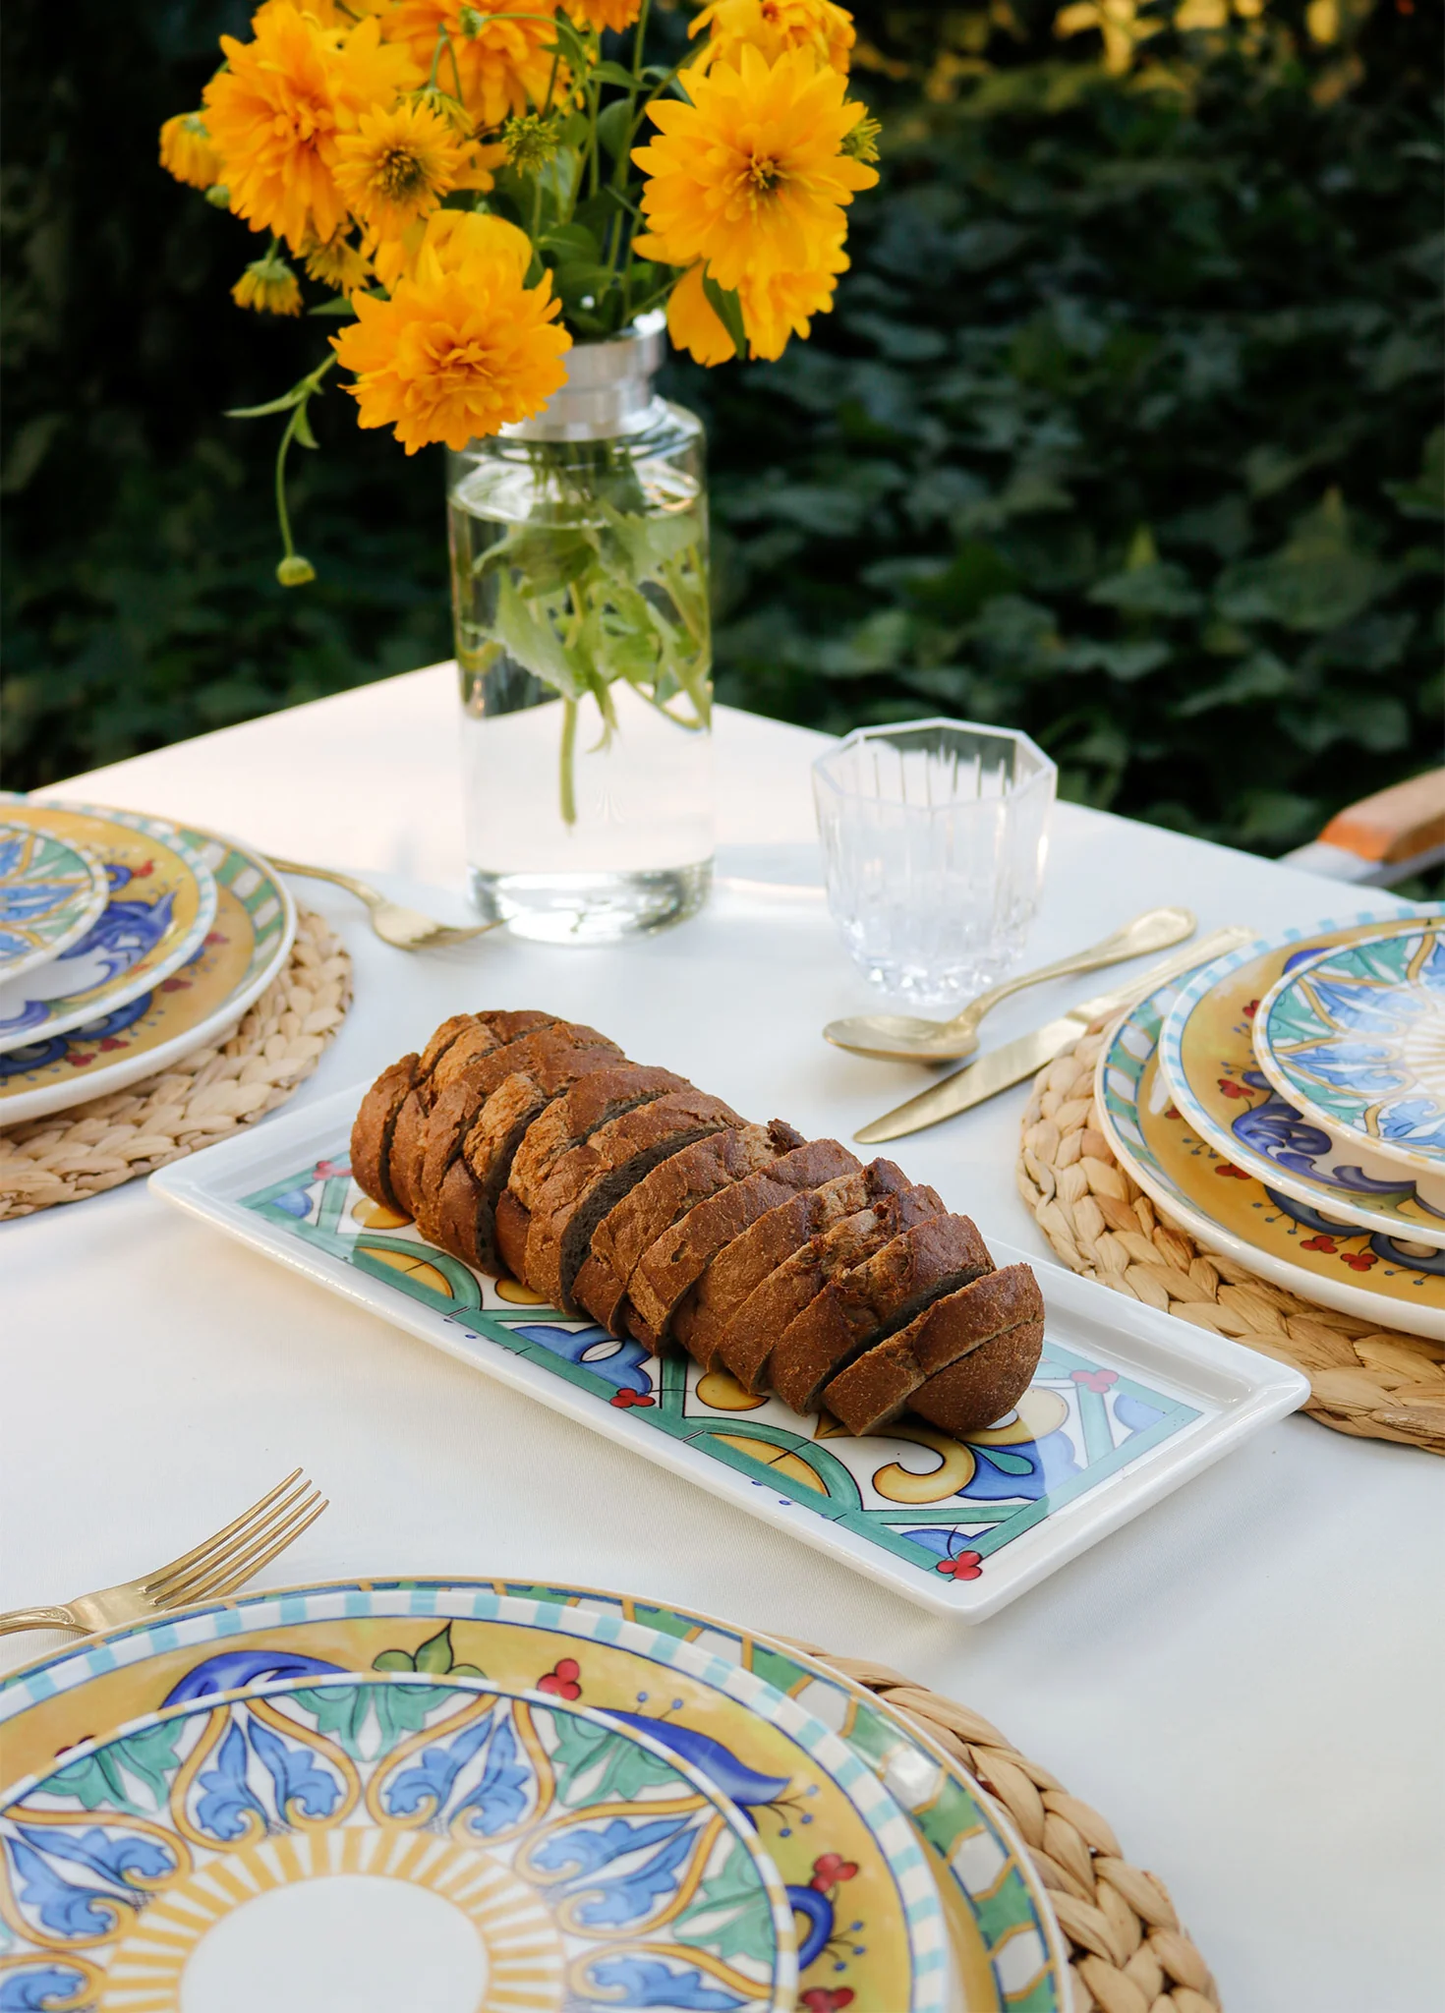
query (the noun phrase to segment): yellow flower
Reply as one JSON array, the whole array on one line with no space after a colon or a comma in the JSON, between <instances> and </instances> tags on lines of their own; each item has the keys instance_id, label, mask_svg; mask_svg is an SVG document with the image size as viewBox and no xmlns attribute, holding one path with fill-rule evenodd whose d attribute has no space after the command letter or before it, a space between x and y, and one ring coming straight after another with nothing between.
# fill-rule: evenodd
<instances>
[{"instance_id":1,"label":"yellow flower","mask_svg":"<svg viewBox=\"0 0 1445 2013\"><path fill-rule=\"evenodd\" d=\"M849 265L840 240L820 269L742 280L738 293L751 358L773 360L780 356L793 333L806 340L813 314L831 311L837 275ZM704 268L700 261L680 277L669 298L667 312L669 333L675 345L688 351L696 361L709 367L732 359L736 353L732 338L709 301L703 284Z\"/></svg>"},{"instance_id":2,"label":"yellow flower","mask_svg":"<svg viewBox=\"0 0 1445 2013\"><path fill-rule=\"evenodd\" d=\"M299 283L294 271L273 246L264 257L249 264L232 290L232 297L239 306L259 312L295 316L301 313L302 299Z\"/></svg>"},{"instance_id":3,"label":"yellow flower","mask_svg":"<svg viewBox=\"0 0 1445 2013\"><path fill-rule=\"evenodd\" d=\"M639 17L641 0L565 0L566 10L570 18L577 27L584 29L621 31L632 25Z\"/></svg>"},{"instance_id":4,"label":"yellow flower","mask_svg":"<svg viewBox=\"0 0 1445 2013\"><path fill-rule=\"evenodd\" d=\"M454 129L436 111L416 102L401 102L388 109L361 113L357 131L338 137L335 180L352 213L377 233L390 234L427 215L454 186L463 163L463 151L455 142Z\"/></svg>"},{"instance_id":5,"label":"yellow flower","mask_svg":"<svg viewBox=\"0 0 1445 2013\"><path fill-rule=\"evenodd\" d=\"M339 236L327 242L314 244L305 256L306 271L311 278L339 293L348 294L364 284L371 275L371 266L361 251L344 236Z\"/></svg>"},{"instance_id":6,"label":"yellow flower","mask_svg":"<svg viewBox=\"0 0 1445 2013\"><path fill-rule=\"evenodd\" d=\"M388 20L388 36L406 45L417 62L429 73L441 31L447 32L450 48L442 51L437 81L448 91L459 86L462 100L479 129L497 128L507 117L545 100L553 70L555 0L399 0ZM564 73L558 70L559 95Z\"/></svg>"},{"instance_id":7,"label":"yellow flower","mask_svg":"<svg viewBox=\"0 0 1445 2013\"><path fill-rule=\"evenodd\" d=\"M210 188L219 180L220 164L201 113L190 113L169 118L160 129L160 161L162 166L180 182L202 190Z\"/></svg>"},{"instance_id":8,"label":"yellow flower","mask_svg":"<svg viewBox=\"0 0 1445 2013\"><path fill-rule=\"evenodd\" d=\"M408 453L439 440L455 449L539 410L567 377L562 359L572 340L556 321L560 304L551 297L550 274L534 289L522 284L532 248L524 233L496 218L442 210L431 219L413 278L399 280L389 301L362 294L355 297L358 321L331 340L341 363L355 373L360 426L391 427Z\"/></svg>"},{"instance_id":9,"label":"yellow flower","mask_svg":"<svg viewBox=\"0 0 1445 2013\"><path fill-rule=\"evenodd\" d=\"M846 80L832 69L817 69L808 50L794 50L769 66L755 49L743 49L739 67L716 63L704 77L688 78L693 102L657 101L649 110L662 135L632 154L649 176L641 200L654 254L682 266L703 258L720 286L736 289L745 277L821 269L845 230L844 205L877 181L876 170L842 152L847 133L865 115L863 106L845 101Z\"/></svg>"},{"instance_id":10,"label":"yellow flower","mask_svg":"<svg viewBox=\"0 0 1445 2013\"><path fill-rule=\"evenodd\" d=\"M224 35L220 42L228 64L206 87L207 122L233 210L257 230L271 229L299 253L310 240L331 240L345 222L345 204L335 182L339 132L354 127L361 112L378 103L390 103L400 90L419 80L407 52L382 44L377 19L369 17L347 31L327 30L286 0L274 0L255 17L256 39L246 45Z\"/></svg>"},{"instance_id":11,"label":"yellow flower","mask_svg":"<svg viewBox=\"0 0 1445 2013\"><path fill-rule=\"evenodd\" d=\"M715 0L696 17L688 30L691 37L708 30L710 40L698 61L702 68L719 61L736 65L744 47L755 47L768 63L795 49L808 49L818 62L846 75L856 37L851 15L831 0Z\"/></svg>"}]
</instances>

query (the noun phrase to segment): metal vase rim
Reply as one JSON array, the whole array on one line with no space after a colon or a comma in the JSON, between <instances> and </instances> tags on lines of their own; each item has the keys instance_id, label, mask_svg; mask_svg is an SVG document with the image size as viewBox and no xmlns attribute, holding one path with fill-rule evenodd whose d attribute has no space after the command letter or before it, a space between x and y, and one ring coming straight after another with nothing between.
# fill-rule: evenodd
<instances>
[{"instance_id":1,"label":"metal vase rim","mask_svg":"<svg viewBox=\"0 0 1445 2013\"><path fill-rule=\"evenodd\" d=\"M625 334L602 341L575 343L566 356L567 380L537 415L499 428L500 438L527 441L577 442L594 441L641 431L655 419L651 378L663 360L666 317L660 309L639 317Z\"/></svg>"}]
</instances>

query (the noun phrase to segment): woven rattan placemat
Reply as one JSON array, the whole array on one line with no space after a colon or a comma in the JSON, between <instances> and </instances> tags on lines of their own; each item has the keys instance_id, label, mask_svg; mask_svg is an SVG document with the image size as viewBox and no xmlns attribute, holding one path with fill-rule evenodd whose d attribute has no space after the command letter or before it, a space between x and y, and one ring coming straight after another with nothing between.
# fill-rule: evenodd
<instances>
[{"instance_id":1,"label":"woven rattan placemat","mask_svg":"<svg viewBox=\"0 0 1445 2013\"><path fill-rule=\"evenodd\" d=\"M1094 1074L1105 1031L1091 1031L1039 1073L1023 1120L1018 1182L1024 1199L1059 1257L1071 1268L1126 1294L1296 1366L1312 1380L1308 1414L1337 1431L1409 1444L1445 1455L1445 1346L1326 1309L1262 1280L1232 1259L1203 1249L1192 1236L1170 1224L1117 1161L1098 1121L1093 1095Z\"/></svg>"},{"instance_id":2,"label":"woven rattan placemat","mask_svg":"<svg viewBox=\"0 0 1445 2013\"><path fill-rule=\"evenodd\" d=\"M0 1132L0 1219L19 1216L119 1186L229 1135L283 1104L313 1069L340 1026L351 998L351 961L340 940L316 914L302 910L287 968L249 1009L229 1038L199 1050L131 1087Z\"/></svg>"}]
</instances>

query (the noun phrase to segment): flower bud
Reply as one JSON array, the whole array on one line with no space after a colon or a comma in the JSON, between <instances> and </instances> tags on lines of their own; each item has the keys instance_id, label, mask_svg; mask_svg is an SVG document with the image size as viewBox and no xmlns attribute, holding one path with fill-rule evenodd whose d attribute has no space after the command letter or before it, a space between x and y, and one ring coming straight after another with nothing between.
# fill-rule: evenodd
<instances>
[{"instance_id":1,"label":"flower bud","mask_svg":"<svg viewBox=\"0 0 1445 2013\"><path fill-rule=\"evenodd\" d=\"M276 567L276 578L283 587L291 588L306 585L316 578L315 568L309 560L300 554L292 553L283 558Z\"/></svg>"}]
</instances>

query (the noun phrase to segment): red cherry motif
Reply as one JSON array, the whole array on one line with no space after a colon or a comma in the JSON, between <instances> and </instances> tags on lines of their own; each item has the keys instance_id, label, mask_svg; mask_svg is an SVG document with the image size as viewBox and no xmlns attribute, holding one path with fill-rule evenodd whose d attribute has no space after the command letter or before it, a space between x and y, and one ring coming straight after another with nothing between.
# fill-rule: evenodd
<instances>
[{"instance_id":1,"label":"red cherry motif","mask_svg":"<svg viewBox=\"0 0 1445 2013\"><path fill-rule=\"evenodd\" d=\"M1320 1252L1337 1256L1338 1248L1335 1239L1327 1235L1320 1234L1301 1241L1300 1249Z\"/></svg>"},{"instance_id":2,"label":"red cherry motif","mask_svg":"<svg viewBox=\"0 0 1445 2013\"><path fill-rule=\"evenodd\" d=\"M837 1852L828 1852L818 1857L814 1862L810 1886L817 1891L826 1893L834 1885L850 1880L856 1876L859 1870L856 1863L845 1859Z\"/></svg>"},{"instance_id":3,"label":"red cherry motif","mask_svg":"<svg viewBox=\"0 0 1445 2013\"><path fill-rule=\"evenodd\" d=\"M1377 1254L1370 1253L1360 1254L1340 1254L1345 1264L1360 1272L1368 1271L1378 1261Z\"/></svg>"},{"instance_id":4,"label":"red cherry motif","mask_svg":"<svg viewBox=\"0 0 1445 2013\"><path fill-rule=\"evenodd\" d=\"M1171 1103L1167 1108L1165 1114L1166 1119L1178 1121L1181 1116L1177 1108Z\"/></svg>"},{"instance_id":5,"label":"red cherry motif","mask_svg":"<svg viewBox=\"0 0 1445 2013\"><path fill-rule=\"evenodd\" d=\"M72 1052L67 1054L66 1059L73 1067L82 1068L88 1066L95 1058L93 1053L78 1055Z\"/></svg>"},{"instance_id":6,"label":"red cherry motif","mask_svg":"<svg viewBox=\"0 0 1445 2013\"><path fill-rule=\"evenodd\" d=\"M1248 1090L1225 1076L1218 1080L1218 1086L1222 1094L1232 1099L1243 1099L1249 1096Z\"/></svg>"},{"instance_id":7,"label":"red cherry motif","mask_svg":"<svg viewBox=\"0 0 1445 2013\"><path fill-rule=\"evenodd\" d=\"M630 1388L618 1389L609 1401L612 1406L619 1409L643 1408L653 1406L656 1399L649 1393L640 1393Z\"/></svg>"},{"instance_id":8,"label":"red cherry motif","mask_svg":"<svg viewBox=\"0 0 1445 2013\"><path fill-rule=\"evenodd\" d=\"M798 2003L808 2013L839 2013L854 2003L855 1995L852 1989L846 1986L837 1988L816 1987L803 1992Z\"/></svg>"},{"instance_id":9,"label":"red cherry motif","mask_svg":"<svg viewBox=\"0 0 1445 2013\"><path fill-rule=\"evenodd\" d=\"M1248 1020L1252 1020L1256 1015L1260 1002L1258 999L1253 999L1244 1007L1244 1017Z\"/></svg>"},{"instance_id":10,"label":"red cherry motif","mask_svg":"<svg viewBox=\"0 0 1445 2013\"><path fill-rule=\"evenodd\" d=\"M936 1571L955 1580L974 1580L982 1575L982 1556L977 1551L966 1550L937 1563Z\"/></svg>"},{"instance_id":11,"label":"red cherry motif","mask_svg":"<svg viewBox=\"0 0 1445 2013\"><path fill-rule=\"evenodd\" d=\"M129 1044L126 1042L113 1037L105 1037L98 1044L100 1050L106 1052L126 1049Z\"/></svg>"},{"instance_id":12,"label":"red cherry motif","mask_svg":"<svg viewBox=\"0 0 1445 2013\"><path fill-rule=\"evenodd\" d=\"M574 1701L580 1696L581 1690L579 1679L580 1666L574 1658L562 1658L552 1671L540 1677L536 1688L569 1701Z\"/></svg>"},{"instance_id":13,"label":"red cherry motif","mask_svg":"<svg viewBox=\"0 0 1445 2013\"><path fill-rule=\"evenodd\" d=\"M154 872L154 863L148 859L144 864L135 868L132 873L132 879L141 879L149 877Z\"/></svg>"},{"instance_id":14,"label":"red cherry motif","mask_svg":"<svg viewBox=\"0 0 1445 2013\"><path fill-rule=\"evenodd\" d=\"M1241 1170L1229 1163L1221 1161L1216 1164L1213 1172L1218 1176L1248 1180L1250 1177L1245 1171Z\"/></svg>"},{"instance_id":15,"label":"red cherry motif","mask_svg":"<svg viewBox=\"0 0 1445 2013\"><path fill-rule=\"evenodd\" d=\"M1081 1370L1077 1369L1071 1372L1071 1380L1081 1387L1100 1394L1105 1393L1117 1380L1117 1373L1107 1370Z\"/></svg>"},{"instance_id":16,"label":"red cherry motif","mask_svg":"<svg viewBox=\"0 0 1445 2013\"><path fill-rule=\"evenodd\" d=\"M168 992L190 989L192 982L176 977L171 977L162 981L159 989Z\"/></svg>"}]
</instances>

